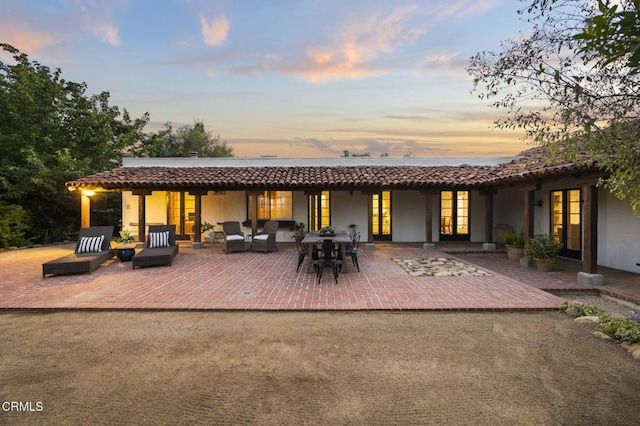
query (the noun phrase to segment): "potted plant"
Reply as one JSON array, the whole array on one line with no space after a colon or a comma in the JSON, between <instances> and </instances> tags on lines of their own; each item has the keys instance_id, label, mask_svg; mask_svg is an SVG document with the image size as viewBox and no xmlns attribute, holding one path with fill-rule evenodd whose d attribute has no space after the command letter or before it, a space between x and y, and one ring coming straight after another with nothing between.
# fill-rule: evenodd
<instances>
[{"instance_id":1,"label":"potted plant","mask_svg":"<svg viewBox=\"0 0 640 426\"><path fill-rule=\"evenodd\" d=\"M123 244L123 248L116 248L118 258L121 262L125 262L130 261L135 254L135 245L131 247L131 243L135 241L135 238L131 235L130 231L125 230L121 230L117 239L117 242Z\"/></svg>"},{"instance_id":2,"label":"potted plant","mask_svg":"<svg viewBox=\"0 0 640 426\"><path fill-rule=\"evenodd\" d=\"M294 223L294 225L289 229L292 233L292 238L301 241L303 240L307 233L305 229L305 224L301 222L299 223Z\"/></svg>"},{"instance_id":3,"label":"potted plant","mask_svg":"<svg viewBox=\"0 0 640 426\"><path fill-rule=\"evenodd\" d=\"M129 248L131 243L135 241L135 238L131 235L130 231L125 230L121 230L120 232L119 230L119 236L117 239L117 243L122 243L124 248Z\"/></svg>"},{"instance_id":4,"label":"potted plant","mask_svg":"<svg viewBox=\"0 0 640 426\"><path fill-rule=\"evenodd\" d=\"M524 244L525 240L524 229L521 229L519 235L512 230L507 231L501 234L501 236L505 243L505 247L507 252L507 256L509 260L518 261L523 257L524 253Z\"/></svg>"},{"instance_id":5,"label":"potted plant","mask_svg":"<svg viewBox=\"0 0 640 426\"><path fill-rule=\"evenodd\" d=\"M525 249L526 254L535 260L536 266L539 270L547 272L551 271L555 262L555 259L563 246L558 237L552 234L543 234L534 236L530 239Z\"/></svg>"},{"instance_id":6,"label":"potted plant","mask_svg":"<svg viewBox=\"0 0 640 426\"><path fill-rule=\"evenodd\" d=\"M203 236L205 232L210 231L212 231L215 227L216 226L212 224L205 221L201 223L201 236ZM192 243L195 239L195 224L192 228L193 235L192 233L190 236Z\"/></svg>"},{"instance_id":7,"label":"potted plant","mask_svg":"<svg viewBox=\"0 0 640 426\"><path fill-rule=\"evenodd\" d=\"M319 234L322 236L335 236L335 227L331 226L324 226L326 227L322 227L319 231Z\"/></svg>"}]
</instances>

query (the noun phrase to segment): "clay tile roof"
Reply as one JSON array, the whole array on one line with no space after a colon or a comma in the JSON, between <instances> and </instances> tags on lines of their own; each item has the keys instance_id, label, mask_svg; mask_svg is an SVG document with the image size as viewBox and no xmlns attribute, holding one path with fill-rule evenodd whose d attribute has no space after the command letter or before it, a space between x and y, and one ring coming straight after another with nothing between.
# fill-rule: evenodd
<instances>
[{"instance_id":1,"label":"clay tile roof","mask_svg":"<svg viewBox=\"0 0 640 426\"><path fill-rule=\"evenodd\" d=\"M556 160L545 149L536 148L523 152L520 158L497 166L333 166L316 166L230 167L122 167L98 173L69 182L66 186L132 190L139 189L175 190L185 189L238 190L263 189L267 188L288 190L389 188L404 189L431 187L471 187L496 185L534 179L544 176L564 174L594 166L591 164L579 167L574 164Z\"/></svg>"}]
</instances>

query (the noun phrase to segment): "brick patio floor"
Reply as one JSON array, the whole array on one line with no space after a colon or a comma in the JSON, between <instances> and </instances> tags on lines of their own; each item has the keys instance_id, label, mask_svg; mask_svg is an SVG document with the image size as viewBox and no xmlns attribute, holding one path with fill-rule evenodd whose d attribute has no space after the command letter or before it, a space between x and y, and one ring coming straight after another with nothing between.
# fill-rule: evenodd
<instances>
[{"instance_id":1,"label":"brick patio floor","mask_svg":"<svg viewBox=\"0 0 640 426\"><path fill-rule=\"evenodd\" d=\"M196 250L183 245L172 266L147 268L132 270L131 262L123 263L115 259L106 263L91 274L42 278L41 263L72 252L73 244L0 252L0 309L95 309L216 310L406 310L519 311L556 309L564 300L550 292L599 291L640 305L640 274L605 269L601 271L605 276L605 286L585 287L577 283L576 276L580 263L562 260L557 271L544 273L508 261L504 253L478 254L471 245L437 246L439 251L425 252L419 244L386 244L376 244L375 250L365 250L362 244L359 253L361 273L350 265L349 272L340 274L337 285L328 271L320 282L302 266L300 272L296 274L297 252L294 244L279 244L279 251L266 254L250 252L224 254L219 244ZM420 258L429 256L456 258L468 264L474 264L491 273L489 277L412 277L394 262L392 258Z\"/></svg>"}]
</instances>

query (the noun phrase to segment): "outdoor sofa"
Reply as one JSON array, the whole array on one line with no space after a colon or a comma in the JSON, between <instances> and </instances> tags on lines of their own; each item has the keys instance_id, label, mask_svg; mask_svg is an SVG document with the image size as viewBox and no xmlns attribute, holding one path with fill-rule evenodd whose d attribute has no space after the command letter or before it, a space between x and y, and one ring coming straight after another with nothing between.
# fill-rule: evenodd
<instances>
[{"instance_id":1,"label":"outdoor sofa","mask_svg":"<svg viewBox=\"0 0 640 426\"><path fill-rule=\"evenodd\" d=\"M178 247L176 243L176 225L150 225L149 227L147 239L145 244L145 248L132 257L132 268L140 267L159 266L171 266L174 259L178 252Z\"/></svg>"},{"instance_id":2,"label":"outdoor sofa","mask_svg":"<svg viewBox=\"0 0 640 426\"><path fill-rule=\"evenodd\" d=\"M80 228L79 235L74 252L70 254L47 262L42 264L42 268L43 278L49 274L62 275L91 273L106 261L115 256L115 251L110 248L114 227L112 226L101 226L97 227Z\"/></svg>"}]
</instances>

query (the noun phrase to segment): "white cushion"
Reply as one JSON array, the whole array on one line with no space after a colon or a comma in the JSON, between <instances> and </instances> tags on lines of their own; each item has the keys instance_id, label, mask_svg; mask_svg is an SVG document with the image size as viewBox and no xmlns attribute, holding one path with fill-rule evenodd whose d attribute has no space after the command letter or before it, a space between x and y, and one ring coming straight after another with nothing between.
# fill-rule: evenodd
<instances>
[{"instance_id":1,"label":"white cushion","mask_svg":"<svg viewBox=\"0 0 640 426\"><path fill-rule=\"evenodd\" d=\"M240 235L233 234L231 235L227 235L226 238L228 241L237 240L244 240L244 237Z\"/></svg>"},{"instance_id":2,"label":"white cushion","mask_svg":"<svg viewBox=\"0 0 640 426\"><path fill-rule=\"evenodd\" d=\"M149 248L169 247L169 231L165 231L161 232L149 232Z\"/></svg>"},{"instance_id":3,"label":"white cushion","mask_svg":"<svg viewBox=\"0 0 640 426\"><path fill-rule=\"evenodd\" d=\"M267 240L269 236L268 234L261 234L253 237L254 240Z\"/></svg>"},{"instance_id":4,"label":"white cushion","mask_svg":"<svg viewBox=\"0 0 640 426\"><path fill-rule=\"evenodd\" d=\"M77 249L77 253L96 253L102 251L102 246L104 239L104 234L99 236L87 237L82 237L79 244Z\"/></svg>"}]
</instances>

